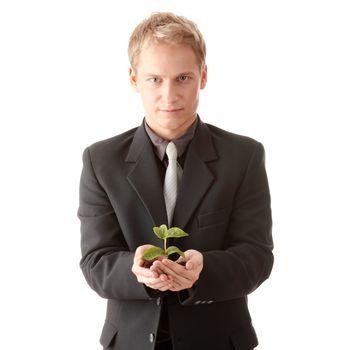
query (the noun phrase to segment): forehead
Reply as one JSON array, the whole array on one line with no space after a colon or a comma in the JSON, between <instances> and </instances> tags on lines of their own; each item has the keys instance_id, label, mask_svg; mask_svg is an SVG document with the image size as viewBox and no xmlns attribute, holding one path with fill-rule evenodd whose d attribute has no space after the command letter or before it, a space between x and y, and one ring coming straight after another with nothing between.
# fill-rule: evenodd
<instances>
[{"instance_id":1,"label":"forehead","mask_svg":"<svg viewBox=\"0 0 350 350\"><path fill-rule=\"evenodd\" d=\"M159 74L167 72L188 72L192 71L196 72L199 71L199 63L192 47L187 44L156 43L149 43L142 48L139 57L137 69L145 73L152 73Z\"/></svg>"}]
</instances>

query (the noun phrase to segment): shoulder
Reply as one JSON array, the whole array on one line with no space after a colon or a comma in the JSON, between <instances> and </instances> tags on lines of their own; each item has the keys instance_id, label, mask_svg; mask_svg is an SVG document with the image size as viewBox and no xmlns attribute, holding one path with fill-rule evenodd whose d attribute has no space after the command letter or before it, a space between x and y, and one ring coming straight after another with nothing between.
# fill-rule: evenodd
<instances>
[{"instance_id":1,"label":"shoulder","mask_svg":"<svg viewBox=\"0 0 350 350\"><path fill-rule=\"evenodd\" d=\"M118 135L96 142L92 144L85 149L84 153L89 153L90 158L93 163L103 163L107 162L112 159L114 160L121 159L125 159L131 143L134 137L136 131L139 127L135 127Z\"/></svg>"},{"instance_id":2,"label":"shoulder","mask_svg":"<svg viewBox=\"0 0 350 350\"><path fill-rule=\"evenodd\" d=\"M209 131L214 146L219 153L225 152L242 156L246 156L248 157L257 151L263 152L263 145L259 141L247 136L238 134L225 130L213 125L205 123L205 125Z\"/></svg>"},{"instance_id":3,"label":"shoulder","mask_svg":"<svg viewBox=\"0 0 350 350\"><path fill-rule=\"evenodd\" d=\"M114 152L122 150L125 146L129 146L132 141L136 131L139 128L135 127L118 135L102 140L99 141L94 143L89 146L90 152L95 153Z\"/></svg>"}]
</instances>

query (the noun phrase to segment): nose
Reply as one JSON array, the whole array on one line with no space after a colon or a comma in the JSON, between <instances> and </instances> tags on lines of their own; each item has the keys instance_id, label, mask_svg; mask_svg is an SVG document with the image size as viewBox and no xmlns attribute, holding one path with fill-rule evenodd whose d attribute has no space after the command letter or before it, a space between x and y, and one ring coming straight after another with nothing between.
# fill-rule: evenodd
<instances>
[{"instance_id":1,"label":"nose","mask_svg":"<svg viewBox=\"0 0 350 350\"><path fill-rule=\"evenodd\" d=\"M178 98L178 93L176 85L172 82L170 81L166 81L168 82L164 82L162 92L162 97L163 101L166 105L167 106L172 106L177 102Z\"/></svg>"}]
</instances>

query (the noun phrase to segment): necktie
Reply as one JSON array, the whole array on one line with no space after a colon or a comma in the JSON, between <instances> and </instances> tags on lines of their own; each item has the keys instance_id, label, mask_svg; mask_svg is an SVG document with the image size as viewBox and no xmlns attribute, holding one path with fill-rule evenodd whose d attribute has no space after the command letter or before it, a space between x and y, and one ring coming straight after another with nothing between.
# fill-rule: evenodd
<instances>
[{"instance_id":1,"label":"necktie","mask_svg":"<svg viewBox=\"0 0 350 350\"><path fill-rule=\"evenodd\" d=\"M168 220L168 226L170 227L171 225L174 211L177 195L178 180L177 177L177 150L175 145L172 141L167 145L166 152L168 159L168 165L166 171L163 190L166 208Z\"/></svg>"}]
</instances>

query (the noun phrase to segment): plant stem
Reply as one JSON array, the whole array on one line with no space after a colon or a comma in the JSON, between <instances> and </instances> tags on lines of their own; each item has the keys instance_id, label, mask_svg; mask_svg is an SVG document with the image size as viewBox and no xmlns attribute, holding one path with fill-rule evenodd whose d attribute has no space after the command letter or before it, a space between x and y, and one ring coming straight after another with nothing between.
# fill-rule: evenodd
<instances>
[{"instance_id":1,"label":"plant stem","mask_svg":"<svg viewBox=\"0 0 350 350\"><path fill-rule=\"evenodd\" d=\"M164 241L164 253L167 258L166 249L167 249L166 244L167 238L165 238Z\"/></svg>"}]
</instances>

